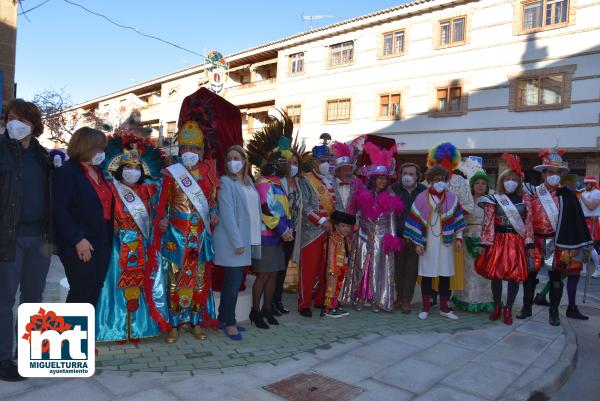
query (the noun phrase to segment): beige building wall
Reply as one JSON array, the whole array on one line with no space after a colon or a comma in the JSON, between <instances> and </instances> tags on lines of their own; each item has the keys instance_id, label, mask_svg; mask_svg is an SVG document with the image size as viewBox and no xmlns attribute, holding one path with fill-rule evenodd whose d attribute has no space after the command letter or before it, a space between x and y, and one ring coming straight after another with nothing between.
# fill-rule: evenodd
<instances>
[{"instance_id":1,"label":"beige building wall","mask_svg":"<svg viewBox=\"0 0 600 401\"><path fill-rule=\"evenodd\" d=\"M0 0L0 70L3 74L2 96L3 110L8 102L13 98L14 92L15 60L16 60L16 37L17 15L17 8L18 2L15 0Z\"/></svg>"}]
</instances>

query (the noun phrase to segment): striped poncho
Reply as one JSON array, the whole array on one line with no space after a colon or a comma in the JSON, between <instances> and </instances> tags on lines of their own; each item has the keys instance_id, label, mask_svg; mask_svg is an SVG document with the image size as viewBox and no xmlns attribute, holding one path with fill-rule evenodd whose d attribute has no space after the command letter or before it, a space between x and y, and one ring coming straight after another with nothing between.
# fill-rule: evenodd
<instances>
[{"instance_id":1,"label":"striped poncho","mask_svg":"<svg viewBox=\"0 0 600 401\"><path fill-rule=\"evenodd\" d=\"M427 231L429 227L430 217L434 211L429 201L430 191L424 191L418 195L408 213L404 229L404 237L418 245L426 247ZM465 226L463 210L456 196L451 191L446 191L444 200L442 203L442 233L444 245L448 246L452 245L455 233L463 230Z\"/></svg>"}]
</instances>

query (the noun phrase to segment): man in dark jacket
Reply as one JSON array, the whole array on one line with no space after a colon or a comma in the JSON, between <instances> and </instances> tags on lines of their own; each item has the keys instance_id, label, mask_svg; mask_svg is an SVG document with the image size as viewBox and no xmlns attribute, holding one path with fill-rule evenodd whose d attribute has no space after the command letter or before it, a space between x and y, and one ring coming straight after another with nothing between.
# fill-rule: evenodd
<instances>
[{"instance_id":1,"label":"man in dark jacket","mask_svg":"<svg viewBox=\"0 0 600 401\"><path fill-rule=\"evenodd\" d=\"M22 380L13 361L13 339L15 327L13 315L16 294L19 287L21 291L19 303L32 302L41 302L50 263L49 247L50 219L50 180L51 166L46 149L40 145L36 138L43 133L43 125L40 111L34 104L17 98L8 104L6 119L6 132L0 135L0 380L13 381Z\"/></svg>"},{"instance_id":2,"label":"man in dark jacket","mask_svg":"<svg viewBox=\"0 0 600 401\"><path fill-rule=\"evenodd\" d=\"M411 301L413 297L415 288L418 270L418 256L415 250L414 242L407 242L405 248L395 256L395 280L397 296L396 305L403 313L410 313L411 309ZM397 234L402 239L407 214L417 196L427 188L419 182L421 178L421 173L419 167L413 163L405 163L400 166L400 182L391 186L394 193L401 198L405 208L399 219L397 226L399 231Z\"/></svg>"}]
</instances>

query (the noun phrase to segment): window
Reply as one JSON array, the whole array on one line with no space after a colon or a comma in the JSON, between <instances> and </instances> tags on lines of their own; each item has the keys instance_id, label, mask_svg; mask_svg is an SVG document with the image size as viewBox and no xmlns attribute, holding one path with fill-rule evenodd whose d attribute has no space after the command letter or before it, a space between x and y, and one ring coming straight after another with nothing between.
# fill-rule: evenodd
<instances>
[{"instance_id":1,"label":"window","mask_svg":"<svg viewBox=\"0 0 600 401\"><path fill-rule=\"evenodd\" d=\"M563 101L564 79L564 74L554 74L550 75L543 75L536 77L525 78L517 79L517 108L524 108L553 105L562 105Z\"/></svg>"},{"instance_id":2,"label":"window","mask_svg":"<svg viewBox=\"0 0 600 401\"><path fill-rule=\"evenodd\" d=\"M301 120L301 105L290 105L292 106L287 106L286 110L287 114L295 125L300 124Z\"/></svg>"},{"instance_id":3,"label":"window","mask_svg":"<svg viewBox=\"0 0 600 401\"><path fill-rule=\"evenodd\" d=\"M330 46L330 50L329 65L332 67L353 64L354 43L353 41L349 41L343 43Z\"/></svg>"},{"instance_id":4,"label":"window","mask_svg":"<svg viewBox=\"0 0 600 401\"><path fill-rule=\"evenodd\" d=\"M464 85L461 81L454 81L442 86L437 86L433 94L432 103L429 114L432 117L459 116L467 113L467 99L466 94L463 89Z\"/></svg>"},{"instance_id":5,"label":"window","mask_svg":"<svg viewBox=\"0 0 600 401\"><path fill-rule=\"evenodd\" d=\"M388 94L380 96L379 109L379 118L387 118L400 119L400 103L401 95L398 93L394 94Z\"/></svg>"},{"instance_id":6,"label":"window","mask_svg":"<svg viewBox=\"0 0 600 401\"><path fill-rule=\"evenodd\" d=\"M331 100L327 101L326 110L326 122L345 121L350 120L351 110L351 99L340 99L336 100Z\"/></svg>"},{"instance_id":7,"label":"window","mask_svg":"<svg viewBox=\"0 0 600 401\"><path fill-rule=\"evenodd\" d=\"M461 112L462 87L449 87L447 88L441 88L437 89L437 107L436 111L440 113L448 113Z\"/></svg>"},{"instance_id":8,"label":"window","mask_svg":"<svg viewBox=\"0 0 600 401\"><path fill-rule=\"evenodd\" d=\"M166 137L169 138L173 138L177 132L177 126L175 121L171 122L168 122L167 125L167 132Z\"/></svg>"},{"instance_id":9,"label":"window","mask_svg":"<svg viewBox=\"0 0 600 401\"><path fill-rule=\"evenodd\" d=\"M577 68L576 64L534 70L523 71L513 75L509 75L509 111L521 111L552 110L570 107L573 75Z\"/></svg>"},{"instance_id":10,"label":"window","mask_svg":"<svg viewBox=\"0 0 600 401\"><path fill-rule=\"evenodd\" d=\"M304 72L304 53L297 53L289 56L290 75L300 74Z\"/></svg>"},{"instance_id":11,"label":"window","mask_svg":"<svg viewBox=\"0 0 600 401\"><path fill-rule=\"evenodd\" d=\"M400 55L404 53L404 41L405 33L404 29L399 31L384 33L383 38L383 47L382 56L391 56Z\"/></svg>"},{"instance_id":12,"label":"window","mask_svg":"<svg viewBox=\"0 0 600 401\"><path fill-rule=\"evenodd\" d=\"M522 30L528 32L533 31L542 30L546 27L554 27L560 25L566 24L569 10L568 0L536 0L522 3Z\"/></svg>"},{"instance_id":13,"label":"window","mask_svg":"<svg viewBox=\"0 0 600 401\"><path fill-rule=\"evenodd\" d=\"M466 39L466 16L462 16L447 20L445 20L440 22L439 40L439 46L447 46L465 43Z\"/></svg>"}]
</instances>

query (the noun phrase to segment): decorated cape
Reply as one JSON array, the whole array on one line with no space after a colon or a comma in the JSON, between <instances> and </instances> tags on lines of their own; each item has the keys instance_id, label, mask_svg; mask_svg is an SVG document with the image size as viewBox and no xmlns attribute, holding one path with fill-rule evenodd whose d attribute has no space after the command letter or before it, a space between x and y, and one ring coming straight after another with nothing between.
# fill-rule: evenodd
<instances>
[{"instance_id":1,"label":"decorated cape","mask_svg":"<svg viewBox=\"0 0 600 401\"><path fill-rule=\"evenodd\" d=\"M556 235L556 246L561 248L570 249L575 249L587 246L593 243L580 203L573 191L565 187L560 187L557 191L560 203L558 225Z\"/></svg>"}]
</instances>

